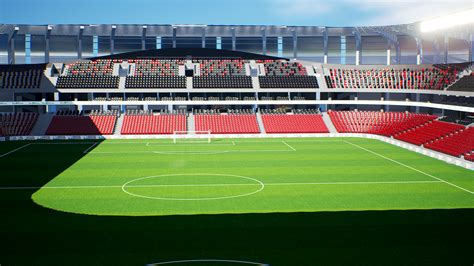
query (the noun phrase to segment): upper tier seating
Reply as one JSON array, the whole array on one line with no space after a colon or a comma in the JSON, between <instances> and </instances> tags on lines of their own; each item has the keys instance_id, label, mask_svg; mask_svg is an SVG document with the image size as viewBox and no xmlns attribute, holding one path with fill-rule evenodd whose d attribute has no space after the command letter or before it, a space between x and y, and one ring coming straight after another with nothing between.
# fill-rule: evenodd
<instances>
[{"instance_id":1,"label":"upper tier seating","mask_svg":"<svg viewBox=\"0 0 474 266\"><path fill-rule=\"evenodd\" d=\"M92 88L103 89L111 89L118 88L120 80L119 77L103 76L105 77L86 77L78 76L76 77L62 76L58 78L56 86L59 89L72 89L76 88L81 89L88 89Z\"/></svg>"},{"instance_id":2,"label":"upper tier seating","mask_svg":"<svg viewBox=\"0 0 474 266\"><path fill-rule=\"evenodd\" d=\"M66 75L61 76L57 79L56 87L61 89L74 88L118 88L119 84L119 76L113 76L113 69L114 63L122 61L106 59L105 60L83 61L77 62L70 64L66 67Z\"/></svg>"},{"instance_id":3,"label":"upper tier seating","mask_svg":"<svg viewBox=\"0 0 474 266\"><path fill-rule=\"evenodd\" d=\"M266 133L327 133L329 132L323 120L321 115L317 114L262 114L262 119L265 129Z\"/></svg>"},{"instance_id":4,"label":"upper tier seating","mask_svg":"<svg viewBox=\"0 0 474 266\"><path fill-rule=\"evenodd\" d=\"M172 134L176 131L186 131L186 114L165 114L155 115L148 113L144 114L125 114L123 122L121 132L121 134L125 135L140 134Z\"/></svg>"},{"instance_id":5,"label":"upper tier seating","mask_svg":"<svg viewBox=\"0 0 474 266\"><path fill-rule=\"evenodd\" d=\"M106 59L100 59L102 60L86 61L80 61L67 65L66 69L67 71L66 76L70 77L74 76L89 77L94 77L113 76L113 67L115 63L121 61Z\"/></svg>"},{"instance_id":6,"label":"upper tier seating","mask_svg":"<svg viewBox=\"0 0 474 266\"><path fill-rule=\"evenodd\" d=\"M135 70L133 76L179 76L179 66L184 64L184 60L157 59L136 59L134 60L128 60L128 63L135 63Z\"/></svg>"},{"instance_id":7,"label":"upper tier seating","mask_svg":"<svg viewBox=\"0 0 474 266\"><path fill-rule=\"evenodd\" d=\"M154 76L148 75L150 76L130 76L126 78L125 87L128 88L186 88L186 76Z\"/></svg>"},{"instance_id":8,"label":"upper tier seating","mask_svg":"<svg viewBox=\"0 0 474 266\"><path fill-rule=\"evenodd\" d=\"M265 76L259 76L259 81L261 89L262 88L319 88L316 77L312 76L307 76L306 69L303 65L297 62L293 62L272 60L258 60L257 63L263 63L265 70Z\"/></svg>"},{"instance_id":9,"label":"upper tier seating","mask_svg":"<svg viewBox=\"0 0 474 266\"><path fill-rule=\"evenodd\" d=\"M419 114L396 112L353 111L329 111L328 113L337 131L341 133L367 133L387 136L391 136L397 133L426 123L437 118L436 116L424 114Z\"/></svg>"},{"instance_id":10,"label":"upper tier seating","mask_svg":"<svg viewBox=\"0 0 474 266\"><path fill-rule=\"evenodd\" d=\"M222 60L193 60L193 62L200 64L200 75L203 76L246 76L245 67L245 61L240 59L224 59Z\"/></svg>"},{"instance_id":11,"label":"upper tier seating","mask_svg":"<svg viewBox=\"0 0 474 266\"><path fill-rule=\"evenodd\" d=\"M38 117L38 113L4 113L0 115L0 136L22 136L29 135L33 127L36 122Z\"/></svg>"},{"instance_id":12,"label":"upper tier seating","mask_svg":"<svg viewBox=\"0 0 474 266\"><path fill-rule=\"evenodd\" d=\"M253 88L251 76L194 76L193 79L193 88Z\"/></svg>"},{"instance_id":13,"label":"upper tier seating","mask_svg":"<svg viewBox=\"0 0 474 266\"><path fill-rule=\"evenodd\" d=\"M454 84L447 88L448 91L461 91L474 92L474 72L469 75L461 78L456 82Z\"/></svg>"},{"instance_id":14,"label":"upper tier seating","mask_svg":"<svg viewBox=\"0 0 474 266\"><path fill-rule=\"evenodd\" d=\"M260 132L259 128L255 114L194 114L195 124L195 131L206 131L210 130L212 134L245 134L258 133Z\"/></svg>"},{"instance_id":15,"label":"upper tier seating","mask_svg":"<svg viewBox=\"0 0 474 266\"><path fill-rule=\"evenodd\" d=\"M0 88L22 89L39 88L41 83L41 79L44 73L45 68L45 64L40 64L36 65L0 65Z\"/></svg>"},{"instance_id":16,"label":"upper tier seating","mask_svg":"<svg viewBox=\"0 0 474 266\"><path fill-rule=\"evenodd\" d=\"M193 77L193 87L196 88L252 88L252 81L250 76L246 76L245 65L245 61L240 59L205 60L201 59L197 59L192 62L200 64L200 75Z\"/></svg>"},{"instance_id":17,"label":"upper tier seating","mask_svg":"<svg viewBox=\"0 0 474 266\"><path fill-rule=\"evenodd\" d=\"M441 69L433 67L418 69L395 69L391 68L377 69L347 69L329 68L330 76L326 78L328 88L358 88L381 89L409 89L432 90L441 90L456 80L458 69Z\"/></svg>"},{"instance_id":18,"label":"upper tier seating","mask_svg":"<svg viewBox=\"0 0 474 266\"><path fill-rule=\"evenodd\" d=\"M423 145L427 148L455 156L457 157L471 153L474 149L474 127L469 127L453 133L448 135L429 142Z\"/></svg>"},{"instance_id":19,"label":"upper tier seating","mask_svg":"<svg viewBox=\"0 0 474 266\"><path fill-rule=\"evenodd\" d=\"M100 113L95 112L89 115L64 115L60 112L53 117L47 130L45 135L109 135L113 134L117 118L117 113L112 112Z\"/></svg>"},{"instance_id":20,"label":"upper tier seating","mask_svg":"<svg viewBox=\"0 0 474 266\"><path fill-rule=\"evenodd\" d=\"M457 124L450 123L437 121L430 121L432 122L410 129L409 129L394 135L394 138L417 145L421 145L425 143L458 131L465 128L464 126Z\"/></svg>"}]
</instances>

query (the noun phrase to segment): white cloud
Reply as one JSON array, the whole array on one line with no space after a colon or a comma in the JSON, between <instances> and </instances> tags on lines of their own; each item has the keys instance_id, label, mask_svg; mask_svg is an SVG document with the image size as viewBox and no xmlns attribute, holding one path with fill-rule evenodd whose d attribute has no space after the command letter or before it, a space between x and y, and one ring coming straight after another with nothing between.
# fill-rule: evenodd
<instances>
[{"instance_id":1,"label":"white cloud","mask_svg":"<svg viewBox=\"0 0 474 266\"><path fill-rule=\"evenodd\" d=\"M309 19L315 16L341 16L337 9L353 10L355 15L351 18L352 24L357 26L380 25L398 24L411 23L449 14L467 9L474 8L474 0L459 0L455 2L447 0L348 0L334 0L330 1L320 0L269 0L269 6L276 15L290 17L306 17ZM364 16L357 16L357 14L369 14Z\"/></svg>"}]
</instances>

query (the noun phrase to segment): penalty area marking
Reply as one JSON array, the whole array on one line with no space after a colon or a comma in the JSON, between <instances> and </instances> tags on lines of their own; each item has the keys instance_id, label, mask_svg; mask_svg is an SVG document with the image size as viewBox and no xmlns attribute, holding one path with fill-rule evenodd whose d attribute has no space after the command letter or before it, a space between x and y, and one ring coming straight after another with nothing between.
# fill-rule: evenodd
<instances>
[{"instance_id":1,"label":"penalty area marking","mask_svg":"<svg viewBox=\"0 0 474 266\"><path fill-rule=\"evenodd\" d=\"M0 154L0 158L4 157L10 154L22 149L27 147L31 145L33 143L30 143L23 145L8 152L1 155Z\"/></svg>"},{"instance_id":2,"label":"penalty area marking","mask_svg":"<svg viewBox=\"0 0 474 266\"><path fill-rule=\"evenodd\" d=\"M183 260L169 261L161 262L146 264L146 266L161 265L175 264L190 263L200 263L204 262L217 263L224 263L239 264L254 265L265 266L269 266L269 264L254 262L247 261L233 260L213 259L195 259L191 260Z\"/></svg>"},{"instance_id":3,"label":"penalty area marking","mask_svg":"<svg viewBox=\"0 0 474 266\"><path fill-rule=\"evenodd\" d=\"M400 162L373 151L365 148L359 145L353 143L349 141L343 141L346 143L363 150L373 154L382 158L390 161L422 174L432 178L456 188L462 190L471 194L474 194L474 192L449 182L437 177L420 170Z\"/></svg>"},{"instance_id":4,"label":"penalty area marking","mask_svg":"<svg viewBox=\"0 0 474 266\"><path fill-rule=\"evenodd\" d=\"M265 188L265 184L259 180L254 178L245 176L228 174L212 174L200 173L198 174L170 174L151 176L139 178L134 179L129 181L122 185L122 191L132 196L143 198L152 199L162 200L181 201L192 201L213 200L228 199L241 197L248 196L255 194L261 191ZM138 194L127 191L126 186L134 182L154 178L166 177L168 176L211 176L236 177L246 179L255 182L255 184L248 184L253 186L257 185L261 186L257 190L247 193L240 194L238 195L217 197L197 198L175 198L159 197L155 197L143 195ZM198 185L194 184L192 185L186 185L189 186L210 186L205 184Z\"/></svg>"}]
</instances>

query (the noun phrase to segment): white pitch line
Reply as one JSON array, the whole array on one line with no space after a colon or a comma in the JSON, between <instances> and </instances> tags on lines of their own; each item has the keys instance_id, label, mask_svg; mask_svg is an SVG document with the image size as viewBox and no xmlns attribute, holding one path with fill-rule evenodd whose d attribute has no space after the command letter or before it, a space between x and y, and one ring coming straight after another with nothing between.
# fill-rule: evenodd
<instances>
[{"instance_id":1,"label":"white pitch line","mask_svg":"<svg viewBox=\"0 0 474 266\"><path fill-rule=\"evenodd\" d=\"M85 150L84 149L83 153L86 154L92 149L100 143L101 142L96 142L93 144Z\"/></svg>"},{"instance_id":2,"label":"white pitch line","mask_svg":"<svg viewBox=\"0 0 474 266\"><path fill-rule=\"evenodd\" d=\"M4 154L0 155L0 158L4 157L19 150L31 145L33 143L29 143L27 144L26 144L15 149L8 152Z\"/></svg>"},{"instance_id":3,"label":"white pitch line","mask_svg":"<svg viewBox=\"0 0 474 266\"><path fill-rule=\"evenodd\" d=\"M231 153L243 153L248 152L252 153L261 152L293 152L290 150L230 150L218 151L220 150L214 151L178 151L174 150L168 151L163 150L161 151L109 151L111 152L105 151L101 151L95 152L97 151L90 152L87 154L126 154L130 153L135 154L135 153L154 154L179 154L177 155L186 154L210 154Z\"/></svg>"},{"instance_id":4,"label":"white pitch line","mask_svg":"<svg viewBox=\"0 0 474 266\"><path fill-rule=\"evenodd\" d=\"M346 143L373 154L390 161L410 169L425 175L432 178L449 185L474 195L474 192L449 182L440 178L427 173L415 168L395 160L387 157L378 153L365 148L353 143L348 141L343 141Z\"/></svg>"},{"instance_id":5,"label":"white pitch line","mask_svg":"<svg viewBox=\"0 0 474 266\"><path fill-rule=\"evenodd\" d=\"M388 181L384 182L372 181L348 182L323 182L281 183L264 183L265 186L286 186L309 185L359 185L382 184L411 184L440 183L444 183L441 181L429 180L427 181ZM227 184L181 184L159 185L130 185L126 187L133 188L133 187L140 188L168 187L215 187L238 186L257 186L261 185L256 183L252 184L244 184L231 183ZM112 185L108 186L55 186L33 187L0 187L0 190L11 190L34 189L42 189L40 188L49 189L88 189L111 188L122 188L124 185L117 185L113 186Z\"/></svg>"},{"instance_id":6,"label":"white pitch line","mask_svg":"<svg viewBox=\"0 0 474 266\"><path fill-rule=\"evenodd\" d=\"M287 146L294 151L296 151L296 149L288 144L288 143L283 140L282 139L282 143L283 143Z\"/></svg>"}]
</instances>

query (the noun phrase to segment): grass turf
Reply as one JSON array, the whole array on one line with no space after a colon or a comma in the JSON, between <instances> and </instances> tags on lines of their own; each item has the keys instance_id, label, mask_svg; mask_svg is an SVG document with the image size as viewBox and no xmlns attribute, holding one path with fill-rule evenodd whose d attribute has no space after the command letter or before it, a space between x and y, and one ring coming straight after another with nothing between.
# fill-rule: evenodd
<instances>
[{"instance_id":1,"label":"grass turf","mask_svg":"<svg viewBox=\"0 0 474 266\"><path fill-rule=\"evenodd\" d=\"M473 199L471 194L437 179L441 179L470 191L474 189L472 172L377 141L358 139L326 139L285 139L287 145L280 140L226 140L205 144L173 145L164 141L134 141L130 144L119 141L106 141L90 149L88 154L83 154L92 144L29 145L1 158L2 187L21 187L25 189L2 189L0 198L4 216L1 222L2 237L7 244L0 252L1 263L6 265L51 264L142 264L166 260L206 258L237 259L265 262L274 265L310 265L316 261L328 263L405 264L472 263ZM68 212L107 215L152 215L236 213L232 215L201 215L150 217L102 217L55 212L51 208ZM170 175L134 181L126 187L127 191L143 196L188 199L194 200L158 200L132 196L122 191L123 184L135 179L159 175ZM0 144L0 154L4 154L27 143L19 142ZM251 195L217 200L195 200L205 198L231 197L251 193L262 188L259 182L237 176L253 177L265 185L264 189ZM347 210L384 210L390 209L431 209L426 211L352 212ZM36 202L50 209L41 208L30 201L31 194ZM360 147L394 160L398 163L383 158ZM315 212L313 211L346 210L342 212Z\"/></svg>"}]
</instances>

